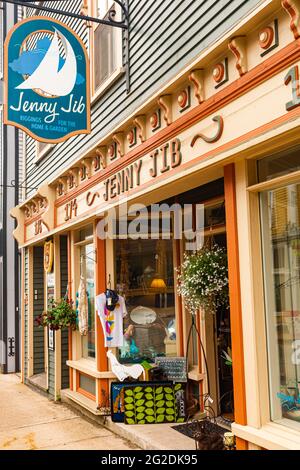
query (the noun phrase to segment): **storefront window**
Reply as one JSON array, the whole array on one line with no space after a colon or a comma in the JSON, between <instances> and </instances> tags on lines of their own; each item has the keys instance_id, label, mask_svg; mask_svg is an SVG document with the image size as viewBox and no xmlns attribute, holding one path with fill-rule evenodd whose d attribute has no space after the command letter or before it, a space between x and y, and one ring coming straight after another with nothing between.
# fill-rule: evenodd
<instances>
[{"instance_id":1,"label":"storefront window","mask_svg":"<svg viewBox=\"0 0 300 470\"><path fill-rule=\"evenodd\" d=\"M124 346L119 351L119 360L126 363L147 361L154 362L156 356L176 356L176 332L174 290L174 272L172 244L172 240L117 240L116 245L116 261L117 291L126 298L128 315L124 320Z\"/></svg>"},{"instance_id":2,"label":"storefront window","mask_svg":"<svg viewBox=\"0 0 300 470\"><path fill-rule=\"evenodd\" d=\"M87 292L88 300L88 334L82 336L82 357L95 359L95 267L96 263L95 250L93 240L93 226L88 227L79 231L75 234L76 260L78 260L78 268L80 265L80 270L78 273L76 283L77 290L76 297L78 303L78 290L80 286L80 277L83 282Z\"/></svg>"},{"instance_id":3,"label":"storefront window","mask_svg":"<svg viewBox=\"0 0 300 470\"><path fill-rule=\"evenodd\" d=\"M293 184L266 192L261 194L261 211L265 284L267 332L268 342L269 370L271 413L272 420L289 424L292 420L300 423L300 184Z\"/></svg>"},{"instance_id":4,"label":"storefront window","mask_svg":"<svg viewBox=\"0 0 300 470\"><path fill-rule=\"evenodd\" d=\"M95 301L94 278L94 263L95 265L94 257L94 244L89 244L81 247L81 274L84 280L88 296L88 335L83 338L83 356L88 357L95 358Z\"/></svg>"}]
</instances>

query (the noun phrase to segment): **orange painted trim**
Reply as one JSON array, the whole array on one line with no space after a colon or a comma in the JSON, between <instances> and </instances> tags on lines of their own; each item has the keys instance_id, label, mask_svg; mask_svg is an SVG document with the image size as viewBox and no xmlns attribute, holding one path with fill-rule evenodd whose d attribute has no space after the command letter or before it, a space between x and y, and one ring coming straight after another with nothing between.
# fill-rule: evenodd
<instances>
[{"instance_id":1,"label":"orange painted trim","mask_svg":"<svg viewBox=\"0 0 300 470\"><path fill-rule=\"evenodd\" d=\"M234 412L235 422L242 425L247 425L244 363L243 335L242 313L240 283L239 260L238 232L237 219L236 196L235 168L234 164L229 164L224 167L224 180L225 198L227 244L228 264L229 290L231 331L232 343L233 375L234 400L235 408Z\"/></svg>"},{"instance_id":2,"label":"orange painted trim","mask_svg":"<svg viewBox=\"0 0 300 470\"><path fill-rule=\"evenodd\" d=\"M67 239L67 252L68 274L68 296L69 300L72 299L72 269L71 262L72 264L71 247L71 234L69 231ZM68 360L72 360L73 355L72 350L72 330L73 329L69 328L68 333ZM69 367L69 381L70 389L73 390L73 369Z\"/></svg>"},{"instance_id":3,"label":"orange painted trim","mask_svg":"<svg viewBox=\"0 0 300 470\"><path fill-rule=\"evenodd\" d=\"M55 205L61 205L76 197L83 192L117 172L153 150L157 148L165 142L175 137L181 132L188 128L232 102L244 94L267 80L293 63L300 59L300 40L294 41L257 66L199 105L189 111L168 126L152 136L145 142L134 149L126 155L114 162L110 164L108 168L97 173L78 187L57 199Z\"/></svg>"},{"instance_id":4,"label":"orange painted trim","mask_svg":"<svg viewBox=\"0 0 300 470\"><path fill-rule=\"evenodd\" d=\"M182 298L181 296L177 294L179 298L178 300L177 321L178 330L179 350L179 354L180 356L184 356L184 350L183 329L183 313ZM180 240L176 238L175 242L176 246L176 264L175 268L177 269L179 268L181 264L180 245Z\"/></svg>"},{"instance_id":5,"label":"orange painted trim","mask_svg":"<svg viewBox=\"0 0 300 470\"><path fill-rule=\"evenodd\" d=\"M10 125L19 128L35 140L41 142L46 142L51 144L63 142L69 139L70 137L81 134L91 134L91 102L90 79L90 66L89 59L86 48L82 40L75 31L71 29L68 25L54 18L45 16L31 16L15 24L15 26L11 28L6 37L4 45L4 116L3 120L4 124ZM8 100L8 48L11 37L15 30L19 28L21 24L38 20L50 20L68 30L76 39L81 46L86 62L86 101L87 123L87 128L78 131L74 131L59 139L41 139L22 125L8 120L8 112L7 108Z\"/></svg>"},{"instance_id":6,"label":"orange painted trim","mask_svg":"<svg viewBox=\"0 0 300 470\"><path fill-rule=\"evenodd\" d=\"M21 382L24 383L25 375L25 251L24 247L21 251L21 306L21 358L20 362L21 366Z\"/></svg>"},{"instance_id":7,"label":"orange painted trim","mask_svg":"<svg viewBox=\"0 0 300 470\"><path fill-rule=\"evenodd\" d=\"M44 214L45 210L36 215L32 217L25 220L24 225L26 226L30 225L36 221L43 218L41 216Z\"/></svg>"},{"instance_id":8,"label":"orange painted trim","mask_svg":"<svg viewBox=\"0 0 300 470\"><path fill-rule=\"evenodd\" d=\"M96 402L96 396L79 387L76 391L86 397Z\"/></svg>"},{"instance_id":9,"label":"orange painted trim","mask_svg":"<svg viewBox=\"0 0 300 470\"><path fill-rule=\"evenodd\" d=\"M238 437L236 437L236 450L241 451L249 450L248 449L248 442Z\"/></svg>"},{"instance_id":10,"label":"orange painted trim","mask_svg":"<svg viewBox=\"0 0 300 470\"><path fill-rule=\"evenodd\" d=\"M105 241L97 237L97 221L94 222L94 242L96 249L96 296L104 292L106 288L106 248ZM96 362L98 371L107 371L108 369L107 349L105 346L105 342L103 330L99 316L96 311L97 334L96 345ZM105 406L109 392L109 383L108 379L98 379L97 396L97 406Z\"/></svg>"}]
</instances>

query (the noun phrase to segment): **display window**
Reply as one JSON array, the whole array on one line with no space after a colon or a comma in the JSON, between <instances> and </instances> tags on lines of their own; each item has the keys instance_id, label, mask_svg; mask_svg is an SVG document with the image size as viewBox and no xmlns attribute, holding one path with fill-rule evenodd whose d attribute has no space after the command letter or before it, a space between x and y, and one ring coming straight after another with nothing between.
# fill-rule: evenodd
<instances>
[{"instance_id":1,"label":"display window","mask_svg":"<svg viewBox=\"0 0 300 470\"><path fill-rule=\"evenodd\" d=\"M156 356L176 356L176 332L174 286L174 273L172 240L128 240L119 240L115 242L117 291L125 297L128 314L124 319L124 345L119 350L119 360L124 363L131 363L147 361L154 362Z\"/></svg>"},{"instance_id":2,"label":"display window","mask_svg":"<svg viewBox=\"0 0 300 470\"><path fill-rule=\"evenodd\" d=\"M300 423L300 183L286 184L260 193L263 252L267 336L269 371L269 382L271 413L271 420L290 426L294 423ZM296 159L294 153L284 158L275 157L259 162L258 169L265 180L269 180L269 175L281 176L290 173L294 161L294 169L298 169L299 163L299 155Z\"/></svg>"},{"instance_id":3,"label":"display window","mask_svg":"<svg viewBox=\"0 0 300 470\"><path fill-rule=\"evenodd\" d=\"M76 278L76 299L77 317L87 317L82 319L83 326L80 325L82 352L82 358L95 359L96 350L95 341L95 270L96 264L95 251L93 239L93 227L91 226L79 231L75 235L75 243L76 257L80 268ZM82 306L83 302L81 297L84 295L87 308L87 312ZM82 315L78 315L80 310L83 312Z\"/></svg>"}]
</instances>

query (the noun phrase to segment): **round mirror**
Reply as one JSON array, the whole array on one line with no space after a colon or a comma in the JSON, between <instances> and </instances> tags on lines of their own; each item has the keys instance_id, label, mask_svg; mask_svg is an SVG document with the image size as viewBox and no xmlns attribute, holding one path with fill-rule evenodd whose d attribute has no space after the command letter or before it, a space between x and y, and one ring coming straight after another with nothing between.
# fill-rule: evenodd
<instances>
[{"instance_id":1,"label":"round mirror","mask_svg":"<svg viewBox=\"0 0 300 470\"><path fill-rule=\"evenodd\" d=\"M140 325L144 325L151 324L155 321L157 316L155 311L147 307L139 306L138 306L131 311L130 316L131 320L135 323Z\"/></svg>"}]
</instances>

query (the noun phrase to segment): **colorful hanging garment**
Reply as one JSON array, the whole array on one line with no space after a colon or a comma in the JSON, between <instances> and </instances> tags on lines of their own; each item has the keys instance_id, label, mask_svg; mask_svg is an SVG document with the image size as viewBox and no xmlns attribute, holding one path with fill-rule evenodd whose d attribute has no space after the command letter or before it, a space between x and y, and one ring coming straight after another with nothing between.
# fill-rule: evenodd
<instances>
[{"instance_id":1,"label":"colorful hanging garment","mask_svg":"<svg viewBox=\"0 0 300 470\"><path fill-rule=\"evenodd\" d=\"M88 299L87 292L85 284L85 281L83 277L81 277L79 286L78 291L78 305L77 309L78 317L78 323L79 331L82 336L84 336L88 334Z\"/></svg>"},{"instance_id":2,"label":"colorful hanging garment","mask_svg":"<svg viewBox=\"0 0 300 470\"><path fill-rule=\"evenodd\" d=\"M113 310L108 310L106 303L106 297L105 293L104 293L97 296L95 300L96 308L98 314L101 321L102 326L105 338L105 347L123 347L123 319L127 314L127 312L124 298L121 296L119 296L118 302Z\"/></svg>"}]
</instances>

